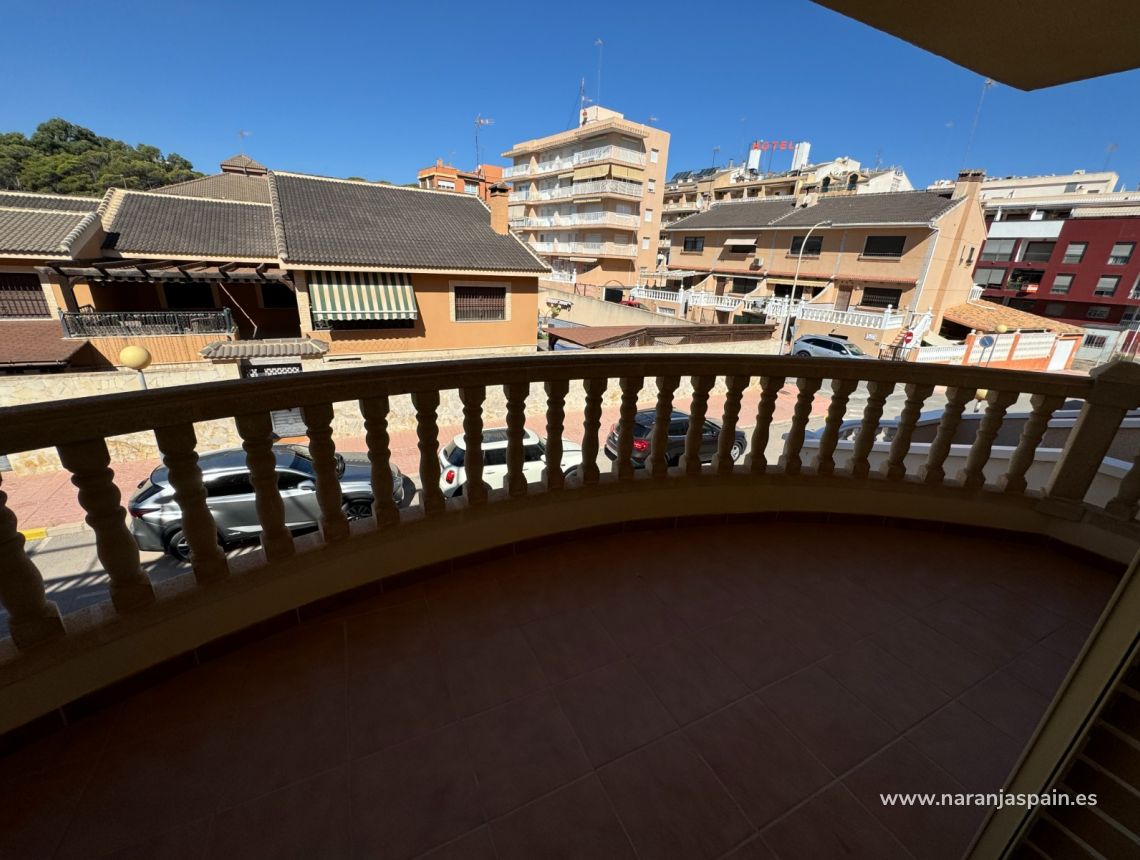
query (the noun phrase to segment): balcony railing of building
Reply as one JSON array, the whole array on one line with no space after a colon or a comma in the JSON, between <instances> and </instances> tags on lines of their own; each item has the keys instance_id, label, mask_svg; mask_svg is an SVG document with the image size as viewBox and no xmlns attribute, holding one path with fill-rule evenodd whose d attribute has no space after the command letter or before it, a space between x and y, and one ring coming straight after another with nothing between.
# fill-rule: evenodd
<instances>
[{"instance_id":1,"label":"balcony railing of building","mask_svg":"<svg viewBox=\"0 0 1140 860\"><path fill-rule=\"evenodd\" d=\"M646 154L633 151L619 146L608 145L593 148L568 155L533 163L514 165L504 170L504 178L509 179L524 176L534 176L567 170L577 166L605 160L611 160L635 166L644 167L646 163Z\"/></svg>"},{"instance_id":2,"label":"balcony railing of building","mask_svg":"<svg viewBox=\"0 0 1140 860\"><path fill-rule=\"evenodd\" d=\"M571 198L576 196L608 194L641 198L643 186L639 183L629 182L621 180L593 180L555 188L529 192L528 191L512 192L509 196L510 202L531 201L542 201Z\"/></svg>"},{"instance_id":3,"label":"balcony railing of building","mask_svg":"<svg viewBox=\"0 0 1140 860\"><path fill-rule=\"evenodd\" d=\"M555 254L578 254L605 257L635 257L637 253L637 245L612 242L534 242L529 246L538 253Z\"/></svg>"},{"instance_id":4,"label":"balcony railing of building","mask_svg":"<svg viewBox=\"0 0 1140 860\"><path fill-rule=\"evenodd\" d=\"M1128 411L1140 407L1140 365L1123 362L1102 366L1086 377L900 362L805 359L770 356L660 354L558 355L380 366L202 385L7 408L0 423L0 453L54 449L71 475L111 591L109 603L62 617L24 543L18 516L0 490L0 602L8 613L11 641L0 643L0 731L11 729L88 693L223 636L352 588L503 545L561 532L647 518L784 511L893 516L1047 536L1118 561L1130 560L1140 542L1140 459L1127 465L1099 504L1086 499ZM143 570L116 484L107 440L130 434L153 435L169 473L192 560L188 574L156 585ZM198 461L196 423L225 422L240 438L252 479L261 549L232 558L222 552ZM419 502L401 511L388 493L379 493L370 517L350 523L342 506L333 422L350 414L363 425L374 487L391 486L389 424L395 415L412 415L418 443ZM299 408L310 439L320 532L297 537L290 533L277 479L271 412ZM467 484L462 496L446 500L440 486L440 414L462 416ZM1027 489L1026 477L1054 411L1079 400L1079 417L1040 490ZM1024 395L1032 395L1030 413L996 481L984 472L1008 408ZM484 483L484 410L506 417L506 474L500 487ZM692 420L679 464L670 468L665 437L675 397L685 397ZM546 468L538 482L528 482L524 450L528 412L544 425ZM958 471L949 475L946 457L961 438L963 412L977 395L986 405ZM657 412L645 470L633 465L635 415L643 404ZM887 451L872 465L885 401L896 390L906 397ZM614 466L604 474L599 465L603 404L617 405ZM912 436L927 403L937 410L937 429L918 465L910 457ZM793 413L778 457L770 453L780 431L772 422L777 396L787 387L795 396ZM566 424L579 426L583 463L567 476L561 466ZM837 447L850 399L858 387L866 394L849 446ZM711 465L700 462L704 418L716 417L723 427ZM829 403L822 429L810 450L804 444L815 399ZM748 427L748 455L737 462L730 456L738 426ZM746 392L756 405L741 413ZM710 394L724 407L709 410Z\"/></svg>"},{"instance_id":5,"label":"balcony railing of building","mask_svg":"<svg viewBox=\"0 0 1140 860\"><path fill-rule=\"evenodd\" d=\"M74 338L146 336L208 333L227 334L235 330L231 312L228 308L217 310L146 312L63 312L60 316L65 337Z\"/></svg>"},{"instance_id":6,"label":"balcony railing of building","mask_svg":"<svg viewBox=\"0 0 1140 860\"><path fill-rule=\"evenodd\" d=\"M588 212L564 215L540 216L520 219L518 226L527 229L537 229L561 227L590 226L609 226L636 229L640 223L637 215L612 212Z\"/></svg>"}]
</instances>

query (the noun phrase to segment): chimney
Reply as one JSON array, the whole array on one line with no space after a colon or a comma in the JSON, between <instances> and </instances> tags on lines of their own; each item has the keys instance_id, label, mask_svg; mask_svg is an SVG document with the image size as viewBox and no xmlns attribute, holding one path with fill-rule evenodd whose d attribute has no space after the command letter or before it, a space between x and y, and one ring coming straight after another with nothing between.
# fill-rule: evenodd
<instances>
[{"instance_id":1,"label":"chimney","mask_svg":"<svg viewBox=\"0 0 1140 860\"><path fill-rule=\"evenodd\" d=\"M495 184L490 187L489 192L490 223L493 230L498 234L505 235L509 234L508 215L508 201L509 189L505 185Z\"/></svg>"},{"instance_id":2,"label":"chimney","mask_svg":"<svg viewBox=\"0 0 1140 860\"><path fill-rule=\"evenodd\" d=\"M958 199L962 197L977 197L986 171L979 169L968 169L959 172L957 180L953 186L952 199Z\"/></svg>"}]
</instances>

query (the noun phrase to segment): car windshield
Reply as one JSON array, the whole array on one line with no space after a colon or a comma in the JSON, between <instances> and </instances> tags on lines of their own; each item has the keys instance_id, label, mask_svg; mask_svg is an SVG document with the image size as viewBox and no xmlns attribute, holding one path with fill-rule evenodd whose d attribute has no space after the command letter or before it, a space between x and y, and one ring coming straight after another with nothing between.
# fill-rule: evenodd
<instances>
[{"instance_id":1,"label":"car windshield","mask_svg":"<svg viewBox=\"0 0 1140 860\"><path fill-rule=\"evenodd\" d=\"M847 352L852 355L862 355L864 354L860 348L852 344L847 344L846 347Z\"/></svg>"},{"instance_id":2,"label":"car windshield","mask_svg":"<svg viewBox=\"0 0 1140 860\"><path fill-rule=\"evenodd\" d=\"M464 449L452 442L447 444L443 450L444 456L447 462L451 465L457 467L462 467L464 463Z\"/></svg>"}]
</instances>

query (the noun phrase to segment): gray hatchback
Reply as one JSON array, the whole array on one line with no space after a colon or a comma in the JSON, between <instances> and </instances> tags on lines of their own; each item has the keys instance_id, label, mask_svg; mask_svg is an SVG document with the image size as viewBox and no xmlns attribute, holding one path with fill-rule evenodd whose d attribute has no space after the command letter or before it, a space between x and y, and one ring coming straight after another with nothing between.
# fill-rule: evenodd
<instances>
[{"instance_id":1,"label":"gray hatchback","mask_svg":"<svg viewBox=\"0 0 1140 860\"><path fill-rule=\"evenodd\" d=\"M255 539L260 535L254 492L244 450L237 448L203 454L198 461L207 495L207 503L217 527L219 543L224 547ZM141 550L165 552L183 561L189 560L189 549L181 528L181 510L175 499L167 468L161 466L139 485L128 503L132 532ZM303 445L277 445L272 448L275 455L278 487L285 510L286 525L292 532L316 529L320 514L316 493L315 472L307 447ZM374 498L371 484L371 468L366 454L345 453L336 455L344 511L350 520L370 517ZM400 508L410 504L416 488L393 464L390 491Z\"/></svg>"},{"instance_id":2,"label":"gray hatchback","mask_svg":"<svg viewBox=\"0 0 1140 860\"><path fill-rule=\"evenodd\" d=\"M872 359L873 357L863 352L860 348L843 337L826 335L806 335L797 339L792 348L792 352L795 356L802 357L812 356L834 358Z\"/></svg>"}]
</instances>

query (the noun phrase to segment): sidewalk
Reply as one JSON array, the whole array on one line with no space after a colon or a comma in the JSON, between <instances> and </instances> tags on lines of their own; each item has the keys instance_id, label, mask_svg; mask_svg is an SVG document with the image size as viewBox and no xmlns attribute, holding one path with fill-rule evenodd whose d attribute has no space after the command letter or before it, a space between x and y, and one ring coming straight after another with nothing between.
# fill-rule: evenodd
<instances>
[{"instance_id":1,"label":"sidewalk","mask_svg":"<svg viewBox=\"0 0 1140 860\"><path fill-rule=\"evenodd\" d=\"M54 472L24 476L4 475L2 488L8 495L8 508L16 513L20 529L31 539L43 537L43 529L64 530L82 526L84 515L67 471L59 470ZM123 505L138 486L159 463L156 459L113 463L114 481L121 492ZM392 461L403 473L414 476L418 473L419 453L415 431L401 431L391 433L390 444ZM779 394L772 422L790 421L795 401L795 384L789 383ZM751 428L754 424L760 393L748 390L742 399L739 426ZM583 435L580 413L567 413L563 437L580 445ZM536 402L527 404L535 412L528 414L527 426L545 437L544 403ZM337 449L343 451L366 451L364 437L341 436L336 438ZM599 444L603 445L610 428L618 420L619 412L616 406L603 410ZM709 398L707 416L718 421L723 413L725 395L714 395ZM813 402L812 417L825 414L830 396L828 391L820 391ZM439 441L441 447L463 431L461 426L440 426ZM674 408L687 412L692 402L687 398L676 398ZM502 424L502 417L483 415L489 425ZM640 403L641 408L651 407L652 403Z\"/></svg>"}]
</instances>

